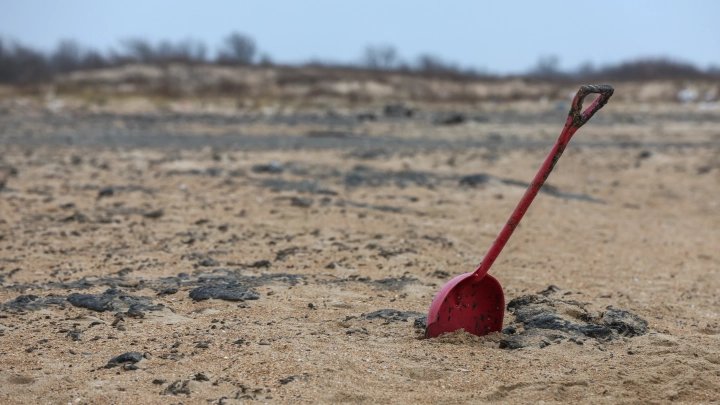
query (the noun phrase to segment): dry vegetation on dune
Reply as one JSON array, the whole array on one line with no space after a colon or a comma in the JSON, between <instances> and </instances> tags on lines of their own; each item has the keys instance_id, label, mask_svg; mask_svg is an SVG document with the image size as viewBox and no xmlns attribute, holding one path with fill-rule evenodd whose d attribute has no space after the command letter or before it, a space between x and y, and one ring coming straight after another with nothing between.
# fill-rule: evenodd
<instances>
[{"instance_id":1,"label":"dry vegetation on dune","mask_svg":"<svg viewBox=\"0 0 720 405\"><path fill-rule=\"evenodd\" d=\"M294 101L321 98L355 103L405 101L440 103L470 103L486 101L551 100L566 100L582 82L575 80L552 81L521 77L505 79L439 75L419 75L406 73L325 67L271 67L171 64L163 66L134 65L91 71L81 71L59 76L54 82L58 88L69 93L88 91L103 94L156 94L170 96L226 96ZM666 79L662 80L624 82L618 89L617 98L633 102L677 102L684 92L689 92L693 100L714 101L720 97L720 79Z\"/></svg>"},{"instance_id":2,"label":"dry vegetation on dune","mask_svg":"<svg viewBox=\"0 0 720 405\"><path fill-rule=\"evenodd\" d=\"M226 37L214 53L203 43L194 40L150 42L137 37L121 41L118 48L103 52L87 48L71 40L61 41L52 52L42 52L19 43L0 39L0 83L14 88L16 92L36 93L52 84L59 92L91 94L96 97L111 95L138 95L172 97L205 96L224 96L281 100L308 100L321 98L359 103L378 101L467 102L555 99L564 101L578 84L608 82L623 83L616 98L636 102L716 101L720 96L720 71L716 66L703 69L688 63L666 58L645 58L598 67L586 63L573 71L560 71L556 57L543 57L524 74L499 75L462 67L431 55L420 55L413 63L401 59L396 49L390 46L369 46L356 63L341 64L318 61L293 65L275 64L267 54L261 53L253 39L239 32Z\"/></svg>"}]
</instances>

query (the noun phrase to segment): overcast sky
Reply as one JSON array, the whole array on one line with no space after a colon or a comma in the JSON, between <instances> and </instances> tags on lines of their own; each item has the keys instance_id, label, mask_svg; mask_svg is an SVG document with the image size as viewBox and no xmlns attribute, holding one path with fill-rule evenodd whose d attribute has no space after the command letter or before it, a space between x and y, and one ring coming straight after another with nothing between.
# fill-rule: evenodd
<instances>
[{"instance_id":1,"label":"overcast sky","mask_svg":"<svg viewBox=\"0 0 720 405\"><path fill-rule=\"evenodd\" d=\"M421 53L430 53L465 67L483 68L496 73L513 73L525 71L536 63L540 56L557 55L563 68L574 68L587 60L599 65L645 56L667 56L695 63L703 67L720 64L720 0L672 1L655 0L517 1L446 0L440 1L408 0L208 0L202 1L164 0L0 0L0 36L43 49L52 49L60 39L75 39L84 44L101 49L117 46L121 38L142 37L153 41L192 38L202 40L212 49L230 32L239 31L254 37L261 51L268 54L277 62L300 62L315 59L340 62L358 62L363 49L370 44L393 44L405 59L412 61Z\"/></svg>"}]
</instances>

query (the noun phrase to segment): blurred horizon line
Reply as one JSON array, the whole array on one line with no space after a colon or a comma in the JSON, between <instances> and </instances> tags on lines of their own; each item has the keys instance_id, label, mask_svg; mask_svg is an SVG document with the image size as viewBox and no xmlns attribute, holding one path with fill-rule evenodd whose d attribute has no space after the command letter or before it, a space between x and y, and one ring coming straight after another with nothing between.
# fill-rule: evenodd
<instances>
[{"instance_id":1,"label":"blurred horizon line","mask_svg":"<svg viewBox=\"0 0 720 405\"><path fill-rule=\"evenodd\" d=\"M159 64L177 62L204 64L293 67L316 66L362 69L408 73L431 73L480 78L498 78L521 77L541 79L591 79L606 78L640 80L685 78L720 79L720 66L713 64L704 69L693 63L669 55L641 56L614 63L598 65L586 61L573 69L561 69L559 57L551 54L539 57L535 65L524 69L522 73L493 72L483 67L463 66L430 53L421 53L412 60L404 59L394 45L367 45L360 52L357 60L342 62L310 57L302 62L275 62L269 54L259 50L253 37L234 31L219 44L214 44L212 55L203 41L191 38L176 40L161 40L154 43L138 36L117 40L119 47L108 47L104 52L85 45L74 39L61 39L53 50L39 50L20 41L0 36L0 83L27 83L51 78L56 75L81 70L90 70L115 67L132 63Z\"/></svg>"}]
</instances>

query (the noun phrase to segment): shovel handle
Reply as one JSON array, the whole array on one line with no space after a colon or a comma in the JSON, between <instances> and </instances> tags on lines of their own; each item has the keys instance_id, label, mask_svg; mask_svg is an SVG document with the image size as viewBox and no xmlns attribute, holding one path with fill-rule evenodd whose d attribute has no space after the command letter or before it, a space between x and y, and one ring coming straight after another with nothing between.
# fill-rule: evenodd
<instances>
[{"instance_id":1,"label":"shovel handle","mask_svg":"<svg viewBox=\"0 0 720 405\"><path fill-rule=\"evenodd\" d=\"M609 85L583 85L575 96L565 125L558 140L553 147L507 222L495 241L474 273L475 276L484 277L504 247L537 194L557 163L569 141L577 130L583 125L599 110L606 104L615 90ZM598 98L583 111L582 106L585 97L593 93L599 94Z\"/></svg>"},{"instance_id":2,"label":"shovel handle","mask_svg":"<svg viewBox=\"0 0 720 405\"><path fill-rule=\"evenodd\" d=\"M576 128L579 128L583 125L599 110L605 105L613 94L615 89L608 85L582 85L573 100L572 106L568 117L571 118L571 125ZM601 95L584 111L582 111L582 105L586 96L593 93Z\"/></svg>"}]
</instances>

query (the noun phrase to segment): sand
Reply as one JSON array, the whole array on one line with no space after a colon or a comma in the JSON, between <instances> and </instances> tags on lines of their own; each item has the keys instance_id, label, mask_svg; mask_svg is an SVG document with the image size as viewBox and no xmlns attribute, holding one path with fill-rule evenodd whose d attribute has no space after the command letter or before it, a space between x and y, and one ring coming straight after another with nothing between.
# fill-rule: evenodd
<instances>
[{"instance_id":1,"label":"sand","mask_svg":"<svg viewBox=\"0 0 720 405\"><path fill-rule=\"evenodd\" d=\"M0 402L9 404L202 403L556 403L716 403L720 397L720 327L718 323L720 283L720 114L688 112L680 105L674 113L651 114L610 105L577 134L548 182L550 193L541 193L491 271L503 285L507 301L557 285L556 298L576 301L595 316L614 307L647 320L647 331L637 336L561 338L516 349L500 348L508 332L479 337L461 333L426 340L417 324L437 290L453 276L474 270L524 191L517 183L530 181L563 123L562 113L549 111L507 113L503 122L489 109L465 112L488 118L450 126L433 123L432 114L408 119L386 118L350 125L352 114L304 127L267 118L222 124L191 117L192 131L152 121L137 130L138 117L77 114L73 116L9 114L0 118L1 155L0 226ZM190 293L203 286L222 286L226 298L193 300ZM342 130L351 135L308 135L312 129ZM460 182L464 175L489 174L481 184ZM402 311L390 318L363 316L384 309ZM144 145L140 141L175 134L187 136ZM504 324L518 326L509 310ZM128 361L107 362L128 352ZM284 136L299 143L273 143Z\"/></svg>"}]
</instances>

